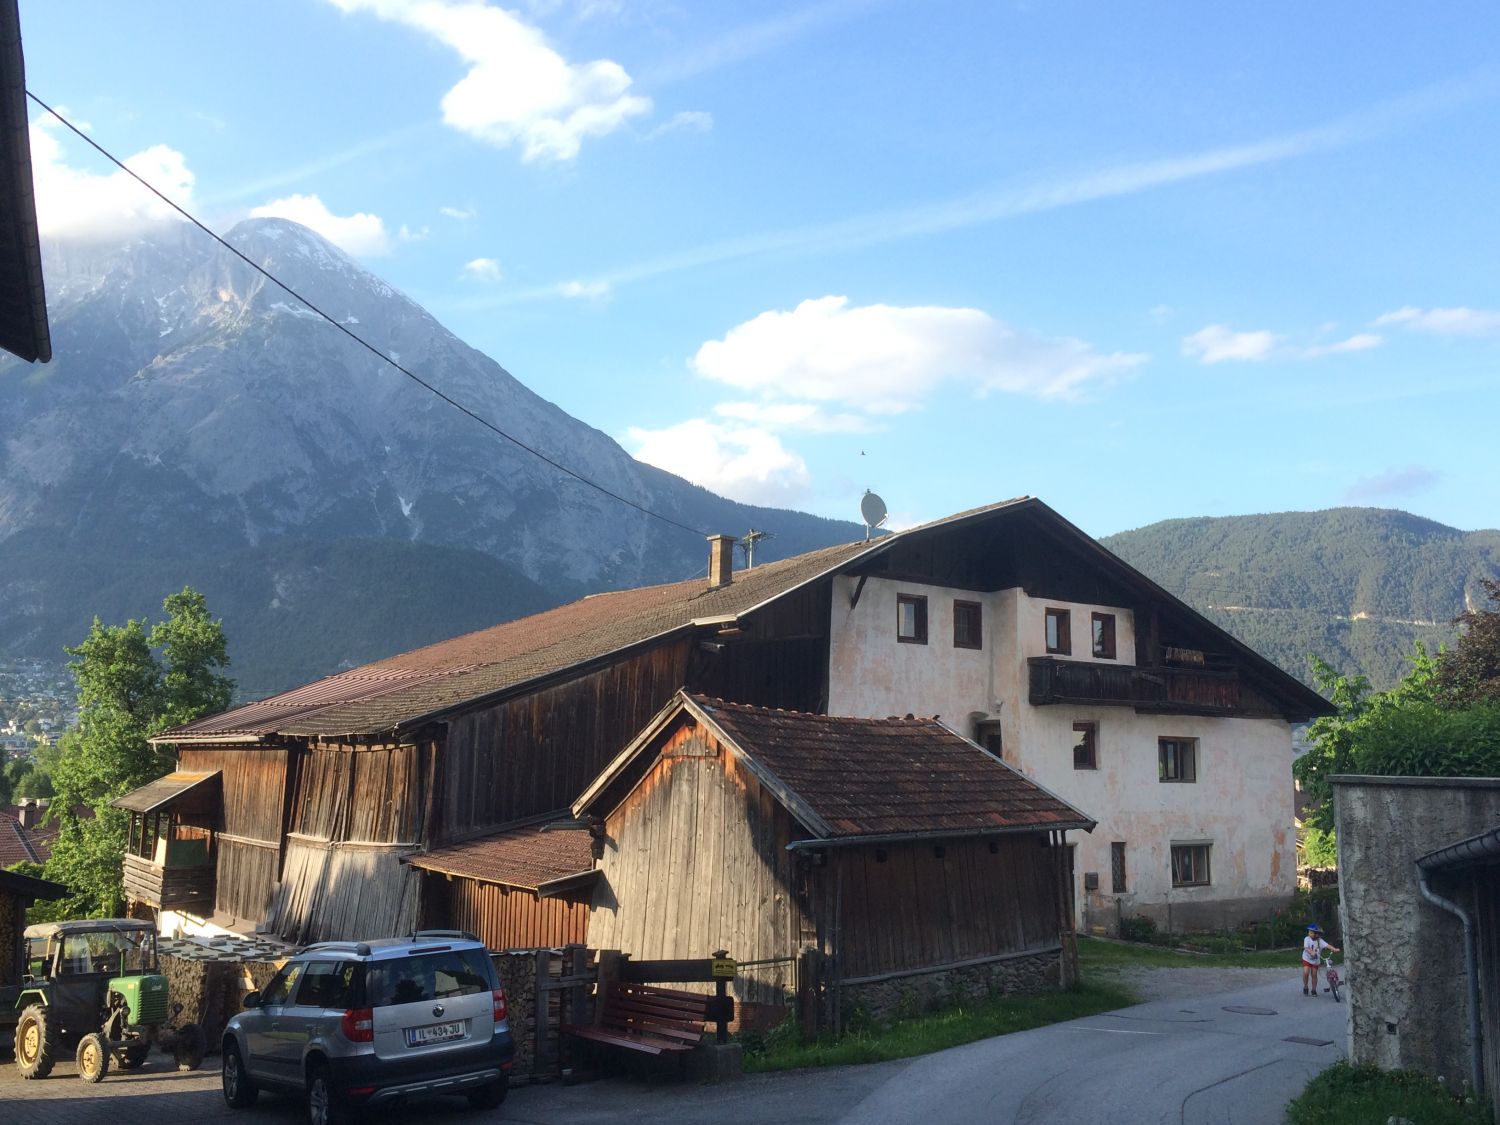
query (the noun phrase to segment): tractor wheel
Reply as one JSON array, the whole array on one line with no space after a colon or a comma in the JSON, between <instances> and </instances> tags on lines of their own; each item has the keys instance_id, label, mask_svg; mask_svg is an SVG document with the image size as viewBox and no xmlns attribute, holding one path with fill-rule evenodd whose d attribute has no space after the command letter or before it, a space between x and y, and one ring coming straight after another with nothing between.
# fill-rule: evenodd
<instances>
[{"instance_id":1,"label":"tractor wheel","mask_svg":"<svg viewBox=\"0 0 1500 1125\"><path fill-rule=\"evenodd\" d=\"M149 1042L143 1041L125 1046L119 1049L116 1056L122 1069L136 1069L142 1066L147 1059L151 1046Z\"/></svg>"},{"instance_id":2,"label":"tractor wheel","mask_svg":"<svg viewBox=\"0 0 1500 1125\"><path fill-rule=\"evenodd\" d=\"M178 1071L190 1071L198 1069L202 1064L207 1048L205 1036L199 1025L191 1022L182 1026L178 1031L175 1045L173 1050Z\"/></svg>"},{"instance_id":3,"label":"tractor wheel","mask_svg":"<svg viewBox=\"0 0 1500 1125\"><path fill-rule=\"evenodd\" d=\"M20 1075L26 1079L44 1078L51 1072L56 1061L58 1046L58 1031L47 1008L34 1004L23 1010L15 1035L15 1062Z\"/></svg>"},{"instance_id":4,"label":"tractor wheel","mask_svg":"<svg viewBox=\"0 0 1500 1125\"><path fill-rule=\"evenodd\" d=\"M76 1053L76 1060L80 1077L85 1083L95 1084L101 1082L108 1073L111 1054L109 1042L101 1033L95 1032L83 1036L79 1041Z\"/></svg>"}]
</instances>

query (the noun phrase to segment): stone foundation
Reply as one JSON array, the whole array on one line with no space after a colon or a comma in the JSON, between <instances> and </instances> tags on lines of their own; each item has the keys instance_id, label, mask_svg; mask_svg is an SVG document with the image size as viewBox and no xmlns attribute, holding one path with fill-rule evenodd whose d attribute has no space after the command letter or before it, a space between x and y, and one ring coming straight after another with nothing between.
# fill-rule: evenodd
<instances>
[{"instance_id":1,"label":"stone foundation","mask_svg":"<svg viewBox=\"0 0 1500 1125\"><path fill-rule=\"evenodd\" d=\"M842 986L843 1026L856 1026L861 1019L884 1025L895 1019L1010 995L1034 994L1060 988L1062 949L1058 948L1026 952L996 959L914 971L905 975L845 982Z\"/></svg>"}]
</instances>

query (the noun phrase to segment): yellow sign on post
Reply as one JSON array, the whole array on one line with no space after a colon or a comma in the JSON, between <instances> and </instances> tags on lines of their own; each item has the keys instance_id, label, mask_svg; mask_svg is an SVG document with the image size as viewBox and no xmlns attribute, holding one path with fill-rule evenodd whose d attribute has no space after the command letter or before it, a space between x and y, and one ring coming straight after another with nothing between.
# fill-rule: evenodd
<instances>
[{"instance_id":1,"label":"yellow sign on post","mask_svg":"<svg viewBox=\"0 0 1500 1125\"><path fill-rule=\"evenodd\" d=\"M736 962L731 958L713 958L712 963L712 977L716 980L731 980L736 978Z\"/></svg>"}]
</instances>

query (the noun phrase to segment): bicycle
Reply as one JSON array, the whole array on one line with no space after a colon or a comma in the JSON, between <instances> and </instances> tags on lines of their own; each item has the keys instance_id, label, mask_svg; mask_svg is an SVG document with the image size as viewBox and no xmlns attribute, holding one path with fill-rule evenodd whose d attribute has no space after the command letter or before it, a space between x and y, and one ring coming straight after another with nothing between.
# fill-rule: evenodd
<instances>
[{"instance_id":1,"label":"bicycle","mask_svg":"<svg viewBox=\"0 0 1500 1125\"><path fill-rule=\"evenodd\" d=\"M1328 984L1326 991L1330 991L1336 1002L1341 1002L1341 996L1340 991L1343 983L1333 963L1330 954L1324 950L1321 955L1321 965L1325 971Z\"/></svg>"}]
</instances>

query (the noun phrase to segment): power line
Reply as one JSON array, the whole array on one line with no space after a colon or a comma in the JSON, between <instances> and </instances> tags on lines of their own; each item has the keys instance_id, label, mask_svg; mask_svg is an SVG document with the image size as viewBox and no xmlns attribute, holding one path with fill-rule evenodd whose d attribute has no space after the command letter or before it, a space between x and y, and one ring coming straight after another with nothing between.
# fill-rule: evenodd
<instances>
[{"instance_id":1,"label":"power line","mask_svg":"<svg viewBox=\"0 0 1500 1125\"><path fill-rule=\"evenodd\" d=\"M502 429L422 378L353 331L214 232L198 219L140 176L56 110L28 89L26 93L29 98L87 144L209 237L360 346L454 408L527 453L534 456L560 472L645 515L695 535L707 537L707 533L654 511L629 499L557 461Z\"/></svg>"}]
</instances>

